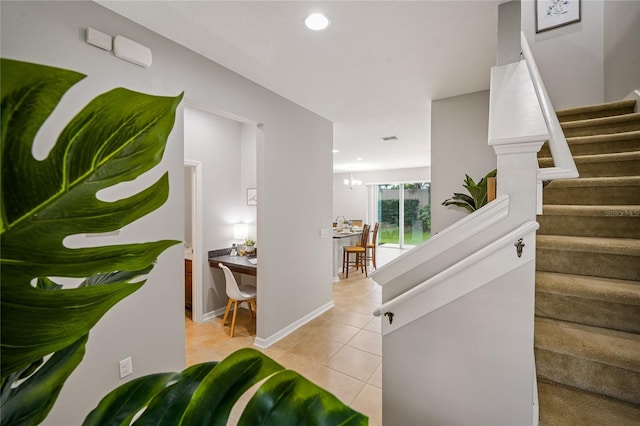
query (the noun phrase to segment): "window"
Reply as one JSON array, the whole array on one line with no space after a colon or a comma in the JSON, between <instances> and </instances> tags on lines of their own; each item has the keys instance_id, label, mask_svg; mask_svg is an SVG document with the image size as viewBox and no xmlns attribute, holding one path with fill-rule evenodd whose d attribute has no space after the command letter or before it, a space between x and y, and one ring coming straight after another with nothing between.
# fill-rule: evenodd
<instances>
[{"instance_id":1,"label":"window","mask_svg":"<svg viewBox=\"0 0 640 426\"><path fill-rule=\"evenodd\" d=\"M430 182L390 184L378 185L378 193L377 214L380 225L378 240L379 245L385 244L402 248L410 248L427 240L431 235L430 186Z\"/></svg>"}]
</instances>

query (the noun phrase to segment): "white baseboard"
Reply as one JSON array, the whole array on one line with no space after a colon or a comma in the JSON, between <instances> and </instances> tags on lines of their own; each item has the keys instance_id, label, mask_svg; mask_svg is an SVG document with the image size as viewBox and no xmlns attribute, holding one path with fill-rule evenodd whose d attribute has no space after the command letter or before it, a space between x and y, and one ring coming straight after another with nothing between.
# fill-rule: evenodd
<instances>
[{"instance_id":1,"label":"white baseboard","mask_svg":"<svg viewBox=\"0 0 640 426\"><path fill-rule=\"evenodd\" d=\"M256 337L254 343L258 348L265 349L291 333L302 326L334 307L334 303L331 301L308 314L286 327L268 337L269 338L264 339Z\"/></svg>"},{"instance_id":2,"label":"white baseboard","mask_svg":"<svg viewBox=\"0 0 640 426\"><path fill-rule=\"evenodd\" d=\"M219 316L224 315L225 309L226 311L226 305L225 307L219 308L213 311L208 312L204 314L202 318L203 322Z\"/></svg>"},{"instance_id":3,"label":"white baseboard","mask_svg":"<svg viewBox=\"0 0 640 426\"><path fill-rule=\"evenodd\" d=\"M640 90L636 89L637 90L632 91L628 96L624 98L625 100L628 99L636 99L635 112L640 112Z\"/></svg>"}]
</instances>

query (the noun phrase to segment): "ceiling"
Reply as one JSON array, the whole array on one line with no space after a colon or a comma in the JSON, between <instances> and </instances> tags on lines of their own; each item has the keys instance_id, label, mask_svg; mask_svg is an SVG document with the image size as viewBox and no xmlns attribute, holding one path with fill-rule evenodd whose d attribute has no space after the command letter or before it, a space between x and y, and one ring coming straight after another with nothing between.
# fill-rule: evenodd
<instances>
[{"instance_id":1,"label":"ceiling","mask_svg":"<svg viewBox=\"0 0 640 426\"><path fill-rule=\"evenodd\" d=\"M488 89L490 70L496 60L498 4L504 0L463 1L459 0L433 1L120 1L93 0L98 3L212 60L310 110L334 122L334 165L334 172L420 167L430 166L430 100ZM304 20L311 12L322 12L330 19L330 25L325 31L311 31L305 27ZM384 142L381 137L397 136L398 140Z\"/></svg>"}]
</instances>

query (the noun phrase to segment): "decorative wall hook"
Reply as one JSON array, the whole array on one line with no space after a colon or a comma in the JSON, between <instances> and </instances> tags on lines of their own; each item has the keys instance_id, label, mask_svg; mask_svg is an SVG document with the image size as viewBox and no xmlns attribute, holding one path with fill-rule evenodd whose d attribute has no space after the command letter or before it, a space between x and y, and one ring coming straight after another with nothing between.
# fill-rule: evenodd
<instances>
[{"instance_id":1,"label":"decorative wall hook","mask_svg":"<svg viewBox=\"0 0 640 426\"><path fill-rule=\"evenodd\" d=\"M385 316L388 318L389 322L390 326L391 325L393 321L394 313L392 312L385 312L384 315Z\"/></svg>"},{"instance_id":2,"label":"decorative wall hook","mask_svg":"<svg viewBox=\"0 0 640 426\"><path fill-rule=\"evenodd\" d=\"M523 242L523 238L521 238L513 245L516 247L517 251L517 256L520 258L522 255L523 249L525 245Z\"/></svg>"}]
</instances>

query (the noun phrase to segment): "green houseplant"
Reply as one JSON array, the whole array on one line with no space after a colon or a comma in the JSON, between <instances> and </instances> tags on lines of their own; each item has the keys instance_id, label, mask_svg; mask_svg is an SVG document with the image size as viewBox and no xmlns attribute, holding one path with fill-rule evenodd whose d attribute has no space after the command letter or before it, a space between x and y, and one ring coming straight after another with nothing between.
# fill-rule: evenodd
<instances>
[{"instance_id":1,"label":"green houseplant","mask_svg":"<svg viewBox=\"0 0 640 426\"><path fill-rule=\"evenodd\" d=\"M150 213L165 203L169 192L169 181L166 172L159 180L137 194L112 202L100 201L96 195L99 190L136 178L160 163L181 97L159 97L117 88L96 97L69 122L45 160L35 160L31 152L35 136L66 92L85 76L73 71L6 59L1 59L1 147L2 151L0 223L2 250L0 261L1 293L1 421L3 425L36 425L46 418L65 382L82 360L91 329L112 306L142 287L158 256L178 241L167 240L86 248L68 249L62 242L68 235L115 231ZM222 362L198 364L178 373L160 373L132 380L107 395L84 421L86 425L101 424L225 424L232 405L246 389L266 378L246 407L241 419L244 424L285 424L291 422L326 424L366 424L366 417L345 406L332 395L255 350L246 349L233 354ZM50 277L70 277L82 279L76 288L68 288Z\"/></svg>"},{"instance_id":2,"label":"green houseplant","mask_svg":"<svg viewBox=\"0 0 640 426\"><path fill-rule=\"evenodd\" d=\"M472 212L487 204L488 200L488 179L496 176L497 170L495 169L491 171L477 183L472 179L469 175L465 174L465 178L463 186L468 192L470 194L458 193L454 193L452 197L442 202L442 205L448 206L451 205L464 208L469 212Z\"/></svg>"}]
</instances>

